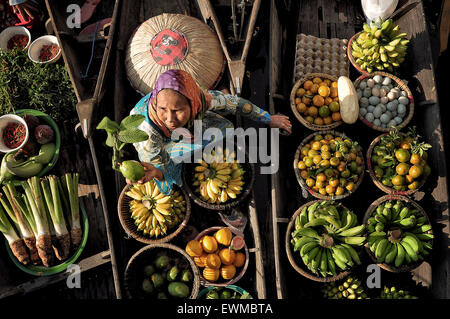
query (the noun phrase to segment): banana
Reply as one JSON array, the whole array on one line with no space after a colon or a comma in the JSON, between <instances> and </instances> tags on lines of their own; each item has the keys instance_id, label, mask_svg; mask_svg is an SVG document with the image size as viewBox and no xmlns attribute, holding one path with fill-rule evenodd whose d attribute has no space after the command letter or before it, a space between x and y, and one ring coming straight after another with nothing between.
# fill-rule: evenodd
<instances>
[{"instance_id":1,"label":"banana","mask_svg":"<svg viewBox=\"0 0 450 319\"><path fill-rule=\"evenodd\" d=\"M305 243L300 249L300 256L302 257L304 256L314 248L320 244L316 241L312 241Z\"/></svg>"},{"instance_id":2,"label":"banana","mask_svg":"<svg viewBox=\"0 0 450 319\"><path fill-rule=\"evenodd\" d=\"M200 173L205 171L207 168L207 166L199 165L197 166L193 169L197 172L201 172Z\"/></svg>"},{"instance_id":3,"label":"banana","mask_svg":"<svg viewBox=\"0 0 450 319\"><path fill-rule=\"evenodd\" d=\"M390 252L391 249L393 244L392 243L388 241L386 247L381 253L381 255L377 258L377 262L379 263L383 263L385 260L386 255Z\"/></svg>"},{"instance_id":4,"label":"banana","mask_svg":"<svg viewBox=\"0 0 450 319\"><path fill-rule=\"evenodd\" d=\"M216 174L217 173L219 175L230 175L232 171L230 168L224 168L226 169L217 170Z\"/></svg>"},{"instance_id":5,"label":"banana","mask_svg":"<svg viewBox=\"0 0 450 319\"><path fill-rule=\"evenodd\" d=\"M228 196L226 191L224 190L221 191L220 200L223 204L224 203L228 200Z\"/></svg>"},{"instance_id":6,"label":"banana","mask_svg":"<svg viewBox=\"0 0 450 319\"><path fill-rule=\"evenodd\" d=\"M298 215L300 222L300 226L303 227L304 227L304 226L308 221L307 208L305 207L301 212L299 216Z\"/></svg>"},{"instance_id":7,"label":"banana","mask_svg":"<svg viewBox=\"0 0 450 319\"><path fill-rule=\"evenodd\" d=\"M325 277L326 277L328 268L328 250L330 249L324 248L323 248L320 261L319 270L322 276Z\"/></svg>"},{"instance_id":8,"label":"banana","mask_svg":"<svg viewBox=\"0 0 450 319\"><path fill-rule=\"evenodd\" d=\"M364 231L365 227L364 225L360 225L346 230L340 231L337 232L338 236L347 237L355 236L359 235Z\"/></svg>"},{"instance_id":9,"label":"banana","mask_svg":"<svg viewBox=\"0 0 450 319\"><path fill-rule=\"evenodd\" d=\"M418 256L416 252L414 250L407 242L403 241L401 241L400 244L402 245L410 259L414 261L418 261Z\"/></svg>"},{"instance_id":10,"label":"banana","mask_svg":"<svg viewBox=\"0 0 450 319\"><path fill-rule=\"evenodd\" d=\"M411 216L404 219L400 219L402 220L398 221L398 224L405 228L409 228L414 226L415 224L416 218L413 216Z\"/></svg>"},{"instance_id":11,"label":"banana","mask_svg":"<svg viewBox=\"0 0 450 319\"><path fill-rule=\"evenodd\" d=\"M308 228L303 228L295 231L292 235L293 238L304 236L319 239L321 239L321 237L314 229Z\"/></svg>"},{"instance_id":12,"label":"banana","mask_svg":"<svg viewBox=\"0 0 450 319\"><path fill-rule=\"evenodd\" d=\"M206 182L200 184L200 193L201 195L204 199L209 198L207 191L207 186Z\"/></svg>"},{"instance_id":13,"label":"banana","mask_svg":"<svg viewBox=\"0 0 450 319\"><path fill-rule=\"evenodd\" d=\"M381 257L384 253L387 247L389 242L388 241L386 238L383 238L377 245L375 251L375 256L377 259Z\"/></svg>"},{"instance_id":14,"label":"banana","mask_svg":"<svg viewBox=\"0 0 450 319\"><path fill-rule=\"evenodd\" d=\"M423 233L424 233L432 229L431 225L427 224L426 225L422 225L418 227L416 227L413 231L412 229L412 233L416 234Z\"/></svg>"},{"instance_id":15,"label":"banana","mask_svg":"<svg viewBox=\"0 0 450 319\"><path fill-rule=\"evenodd\" d=\"M350 245L345 243L341 244L341 246L342 246L346 249L350 256L353 261L358 265L362 264L361 263L359 256L355 249Z\"/></svg>"},{"instance_id":16,"label":"banana","mask_svg":"<svg viewBox=\"0 0 450 319\"><path fill-rule=\"evenodd\" d=\"M220 190L219 189L219 185L217 181L219 180L215 179L210 179L208 182L208 184L211 190L215 195L219 194Z\"/></svg>"},{"instance_id":17,"label":"banana","mask_svg":"<svg viewBox=\"0 0 450 319\"><path fill-rule=\"evenodd\" d=\"M331 248L332 250L333 256L335 260L339 260L341 262L345 265L347 265L349 261L349 257L351 258L348 254L343 248L342 250L342 246L338 245L336 245Z\"/></svg>"},{"instance_id":18,"label":"banana","mask_svg":"<svg viewBox=\"0 0 450 319\"><path fill-rule=\"evenodd\" d=\"M315 202L315 203L309 206L308 209L308 222L313 220L314 218L314 213L316 209L319 205L319 202Z\"/></svg>"},{"instance_id":19,"label":"banana","mask_svg":"<svg viewBox=\"0 0 450 319\"><path fill-rule=\"evenodd\" d=\"M153 209L152 212L153 214L156 218L158 222L164 222L165 218L163 216L157 209Z\"/></svg>"},{"instance_id":20,"label":"banana","mask_svg":"<svg viewBox=\"0 0 450 319\"><path fill-rule=\"evenodd\" d=\"M226 191L228 196L233 199L234 199L238 196L235 195L237 195L234 191L227 189Z\"/></svg>"},{"instance_id":21,"label":"banana","mask_svg":"<svg viewBox=\"0 0 450 319\"><path fill-rule=\"evenodd\" d=\"M302 259L305 264L306 265L310 263L312 259L316 258L315 257L319 252L321 248L319 245L314 248L307 254L302 257Z\"/></svg>"},{"instance_id":22,"label":"banana","mask_svg":"<svg viewBox=\"0 0 450 319\"><path fill-rule=\"evenodd\" d=\"M406 253L403 247L400 243L396 243L397 249L397 255L396 255L394 263L395 267L400 267L403 263L405 259L405 255Z\"/></svg>"},{"instance_id":23,"label":"banana","mask_svg":"<svg viewBox=\"0 0 450 319\"><path fill-rule=\"evenodd\" d=\"M399 214L399 220L406 218L410 216L412 211L407 207L406 207L402 208L402 209Z\"/></svg>"},{"instance_id":24,"label":"banana","mask_svg":"<svg viewBox=\"0 0 450 319\"><path fill-rule=\"evenodd\" d=\"M215 178L220 180L221 181L225 183L229 182L231 178L229 175L216 175L216 177Z\"/></svg>"},{"instance_id":25,"label":"banana","mask_svg":"<svg viewBox=\"0 0 450 319\"><path fill-rule=\"evenodd\" d=\"M151 195L152 198L154 198L161 193L160 192L160 191L158 186L156 184L153 191L153 193Z\"/></svg>"},{"instance_id":26,"label":"banana","mask_svg":"<svg viewBox=\"0 0 450 319\"><path fill-rule=\"evenodd\" d=\"M363 245L366 239L365 237L361 236L354 236L352 237L345 237L342 239L344 242L345 243L352 245L360 246Z\"/></svg>"},{"instance_id":27,"label":"banana","mask_svg":"<svg viewBox=\"0 0 450 319\"><path fill-rule=\"evenodd\" d=\"M125 194L130 197L134 199L139 201L142 200L143 195L138 194L132 190L128 191Z\"/></svg>"},{"instance_id":28,"label":"banana","mask_svg":"<svg viewBox=\"0 0 450 319\"><path fill-rule=\"evenodd\" d=\"M398 249L396 243L393 243L385 257L384 262L387 264L391 264L394 262L397 255Z\"/></svg>"},{"instance_id":29,"label":"banana","mask_svg":"<svg viewBox=\"0 0 450 319\"><path fill-rule=\"evenodd\" d=\"M404 236L401 241L401 243L406 242L413 250L416 254L419 253L420 249L420 240L417 239L415 235L411 233L406 232L403 234Z\"/></svg>"},{"instance_id":30,"label":"banana","mask_svg":"<svg viewBox=\"0 0 450 319\"><path fill-rule=\"evenodd\" d=\"M305 237L295 238L294 239L294 246L293 251L296 252L300 250L305 244L310 242L317 241L315 238L308 237L304 236Z\"/></svg>"},{"instance_id":31,"label":"banana","mask_svg":"<svg viewBox=\"0 0 450 319\"><path fill-rule=\"evenodd\" d=\"M221 170L229 167L230 165L229 163L225 162L217 164L216 168L215 166L216 170Z\"/></svg>"},{"instance_id":32,"label":"banana","mask_svg":"<svg viewBox=\"0 0 450 319\"><path fill-rule=\"evenodd\" d=\"M330 249L326 249L327 255L328 268L332 275L335 276L337 275L336 268L336 264L333 257Z\"/></svg>"},{"instance_id":33,"label":"banana","mask_svg":"<svg viewBox=\"0 0 450 319\"><path fill-rule=\"evenodd\" d=\"M156 201L157 204L164 204L169 202L171 198L168 196L164 196L166 197L161 198Z\"/></svg>"},{"instance_id":34,"label":"banana","mask_svg":"<svg viewBox=\"0 0 450 319\"><path fill-rule=\"evenodd\" d=\"M153 190L153 183L149 181L150 182L147 182L143 185L145 185L145 193L148 195L152 194Z\"/></svg>"},{"instance_id":35,"label":"banana","mask_svg":"<svg viewBox=\"0 0 450 319\"><path fill-rule=\"evenodd\" d=\"M206 188L207 193L209 198L214 201L216 201L217 197L214 191L211 187L211 181L210 179L207 183Z\"/></svg>"},{"instance_id":36,"label":"banana","mask_svg":"<svg viewBox=\"0 0 450 319\"><path fill-rule=\"evenodd\" d=\"M422 241L427 241L432 239L435 237L431 234L424 233L420 234L415 234L418 239Z\"/></svg>"},{"instance_id":37,"label":"banana","mask_svg":"<svg viewBox=\"0 0 450 319\"><path fill-rule=\"evenodd\" d=\"M321 246L319 249L319 251L315 257L311 260L310 264L311 268L310 268L312 272L313 272L316 274L318 273L317 269L318 269L321 259L322 253L323 255L324 250Z\"/></svg>"}]
</instances>

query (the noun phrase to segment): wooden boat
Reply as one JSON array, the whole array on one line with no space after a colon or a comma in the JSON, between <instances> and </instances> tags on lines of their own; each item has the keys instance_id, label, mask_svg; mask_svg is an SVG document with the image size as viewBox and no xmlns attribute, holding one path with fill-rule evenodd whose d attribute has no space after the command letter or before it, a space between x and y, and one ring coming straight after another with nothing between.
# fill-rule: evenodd
<instances>
[{"instance_id":1,"label":"wooden boat","mask_svg":"<svg viewBox=\"0 0 450 319\"><path fill-rule=\"evenodd\" d=\"M432 145L430 156L432 172L425 185L413 198L426 210L436 231L436 244L433 248L433 259L408 273L395 274L382 272L382 283L388 285L414 280L419 286L425 287L424 294L439 299L449 297L449 264L447 246L449 231L448 190L446 178L447 171L439 106L429 35L427 29L422 1L400 1L393 19L411 40L407 60L399 71L402 78L406 79L416 102L416 112L410 125L416 125L424 139ZM289 108L289 97L292 85L297 34L303 33L323 38L350 39L356 32L360 31L365 20L359 2L351 1L324 1L320 0L291 2L291 7L282 2L271 0L270 23L272 31L270 35L270 113ZM293 118L294 123L294 133L280 141L280 163L287 163L281 166L280 171L272 176L272 218L275 268L274 273L277 298L321 298L320 286L301 276L293 270L286 255L285 244L286 226L294 212L303 204L312 198L302 198L302 192L294 176L292 165L296 149L302 139L311 133ZM355 194L342 201L344 205L357 212L361 219L370 203L383 195L368 177L364 179L362 184ZM357 140L365 150L371 142L379 133L358 123L351 127L337 128ZM369 263L363 264L363 268L354 271L365 278L369 275L365 268ZM350 76L354 81L358 75L352 68Z\"/></svg>"}]
</instances>

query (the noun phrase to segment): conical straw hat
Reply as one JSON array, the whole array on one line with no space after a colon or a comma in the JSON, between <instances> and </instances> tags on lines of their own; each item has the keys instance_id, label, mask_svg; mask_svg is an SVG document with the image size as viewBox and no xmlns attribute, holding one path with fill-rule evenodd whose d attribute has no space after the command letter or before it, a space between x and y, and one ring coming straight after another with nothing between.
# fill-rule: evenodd
<instances>
[{"instance_id":1,"label":"conical straw hat","mask_svg":"<svg viewBox=\"0 0 450 319\"><path fill-rule=\"evenodd\" d=\"M223 73L225 62L220 44L216 35L208 26L196 18L180 14L169 14L165 13L151 18L140 25L131 36L129 41L126 54L125 65L128 79L135 90L144 95L150 93L160 74L170 69L181 69L189 72L200 86L205 89L213 89Z\"/></svg>"}]
</instances>

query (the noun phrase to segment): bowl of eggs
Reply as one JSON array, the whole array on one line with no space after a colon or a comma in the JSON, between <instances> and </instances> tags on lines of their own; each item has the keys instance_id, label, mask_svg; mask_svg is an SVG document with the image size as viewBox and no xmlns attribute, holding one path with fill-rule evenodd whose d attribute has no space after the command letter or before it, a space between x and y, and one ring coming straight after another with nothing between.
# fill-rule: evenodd
<instances>
[{"instance_id":1,"label":"bowl of eggs","mask_svg":"<svg viewBox=\"0 0 450 319\"><path fill-rule=\"evenodd\" d=\"M387 132L394 127L400 129L406 126L412 118L414 113L414 100L411 92L404 81L391 74L384 72L375 72L370 74L360 76L354 83L359 102L359 119L365 124L375 130L383 132Z\"/></svg>"}]
</instances>

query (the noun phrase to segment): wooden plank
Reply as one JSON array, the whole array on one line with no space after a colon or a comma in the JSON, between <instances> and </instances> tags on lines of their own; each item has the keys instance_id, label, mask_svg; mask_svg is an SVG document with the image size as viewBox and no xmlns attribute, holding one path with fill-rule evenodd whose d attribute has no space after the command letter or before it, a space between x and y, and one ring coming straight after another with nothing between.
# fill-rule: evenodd
<instances>
[{"instance_id":1,"label":"wooden plank","mask_svg":"<svg viewBox=\"0 0 450 319\"><path fill-rule=\"evenodd\" d=\"M256 270L255 279L255 283L258 299L267 299L266 290L265 276L264 265L262 255L261 232L260 234L258 223L258 219L254 199L250 199L248 210L249 212L249 218L254 240L255 248L255 264Z\"/></svg>"},{"instance_id":2,"label":"wooden plank","mask_svg":"<svg viewBox=\"0 0 450 319\"><path fill-rule=\"evenodd\" d=\"M448 44L448 40L450 32L450 0L444 0L443 2L440 19L439 27L440 31L439 30L440 38L440 53L444 52L447 48Z\"/></svg>"}]
</instances>

